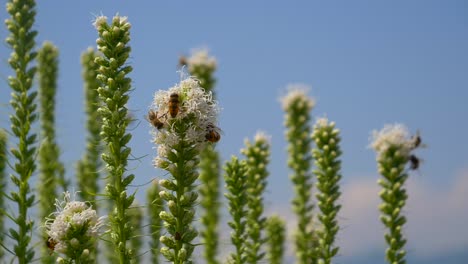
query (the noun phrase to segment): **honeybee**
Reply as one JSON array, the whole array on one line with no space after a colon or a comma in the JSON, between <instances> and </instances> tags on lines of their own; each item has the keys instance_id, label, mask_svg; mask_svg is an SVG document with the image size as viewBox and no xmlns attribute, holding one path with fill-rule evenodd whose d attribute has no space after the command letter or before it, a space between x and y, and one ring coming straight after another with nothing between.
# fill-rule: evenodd
<instances>
[{"instance_id":1,"label":"honeybee","mask_svg":"<svg viewBox=\"0 0 468 264\"><path fill-rule=\"evenodd\" d=\"M415 170L419 168L420 163L420 159L418 158L414 155L410 155L409 157L410 167L411 170Z\"/></svg>"},{"instance_id":2,"label":"honeybee","mask_svg":"<svg viewBox=\"0 0 468 264\"><path fill-rule=\"evenodd\" d=\"M419 131L417 131L415 136L412 137L413 143L413 147L414 149L419 147L420 146L421 146L422 141Z\"/></svg>"},{"instance_id":3,"label":"honeybee","mask_svg":"<svg viewBox=\"0 0 468 264\"><path fill-rule=\"evenodd\" d=\"M205 139L210 142L215 143L219 141L221 137L220 133L220 129L214 125L212 124L208 124L207 129L207 134L205 135Z\"/></svg>"},{"instance_id":4,"label":"honeybee","mask_svg":"<svg viewBox=\"0 0 468 264\"><path fill-rule=\"evenodd\" d=\"M159 130L162 128L163 128L164 124L157 116L157 112L153 110L149 110L147 117L148 121L155 127Z\"/></svg>"},{"instance_id":5,"label":"honeybee","mask_svg":"<svg viewBox=\"0 0 468 264\"><path fill-rule=\"evenodd\" d=\"M170 95L169 104L169 113L172 118L175 118L177 115L179 111L179 96L177 93L173 93Z\"/></svg>"},{"instance_id":6,"label":"honeybee","mask_svg":"<svg viewBox=\"0 0 468 264\"><path fill-rule=\"evenodd\" d=\"M57 243L57 241L56 241L50 237L48 237L46 241L46 245L51 251L50 253L51 255L54 250Z\"/></svg>"},{"instance_id":7,"label":"honeybee","mask_svg":"<svg viewBox=\"0 0 468 264\"><path fill-rule=\"evenodd\" d=\"M179 66L186 66L187 64L187 60L185 56L180 56L179 59Z\"/></svg>"}]
</instances>

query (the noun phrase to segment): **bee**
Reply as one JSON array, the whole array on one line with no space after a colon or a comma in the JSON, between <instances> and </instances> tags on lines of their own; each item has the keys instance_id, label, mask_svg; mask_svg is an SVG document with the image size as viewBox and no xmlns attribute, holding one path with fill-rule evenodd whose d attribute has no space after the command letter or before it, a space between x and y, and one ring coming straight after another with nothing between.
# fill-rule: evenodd
<instances>
[{"instance_id":1,"label":"bee","mask_svg":"<svg viewBox=\"0 0 468 264\"><path fill-rule=\"evenodd\" d=\"M169 113L172 118L175 118L177 115L179 111L179 96L177 93L173 93L170 95L169 104Z\"/></svg>"},{"instance_id":2,"label":"bee","mask_svg":"<svg viewBox=\"0 0 468 264\"><path fill-rule=\"evenodd\" d=\"M151 110L148 112L147 119L154 127L156 127L159 131L162 127L163 129L164 123L158 118L157 113L157 112L153 110Z\"/></svg>"},{"instance_id":3,"label":"bee","mask_svg":"<svg viewBox=\"0 0 468 264\"><path fill-rule=\"evenodd\" d=\"M186 66L187 64L187 58L184 56L180 56L179 59L179 66Z\"/></svg>"},{"instance_id":4,"label":"bee","mask_svg":"<svg viewBox=\"0 0 468 264\"><path fill-rule=\"evenodd\" d=\"M420 132L418 131L415 133L417 134L412 137L413 145L413 149L415 149L421 146L422 140L420 134Z\"/></svg>"},{"instance_id":5,"label":"bee","mask_svg":"<svg viewBox=\"0 0 468 264\"><path fill-rule=\"evenodd\" d=\"M56 241L50 237L48 237L46 241L46 245L50 250L51 251L50 253L51 255L54 250L57 243L57 241Z\"/></svg>"},{"instance_id":6,"label":"bee","mask_svg":"<svg viewBox=\"0 0 468 264\"><path fill-rule=\"evenodd\" d=\"M212 124L208 124L207 129L207 134L205 135L205 139L210 142L215 143L219 141L221 137L220 133L220 129L214 125Z\"/></svg>"},{"instance_id":7,"label":"bee","mask_svg":"<svg viewBox=\"0 0 468 264\"><path fill-rule=\"evenodd\" d=\"M419 167L420 163L420 159L414 155L410 155L409 157L410 167L411 170L417 170Z\"/></svg>"},{"instance_id":8,"label":"bee","mask_svg":"<svg viewBox=\"0 0 468 264\"><path fill-rule=\"evenodd\" d=\"M175 240L177 241L181 240L181 234L179 232L175 232L174 237Z\"/></svg>"}]
</instances>

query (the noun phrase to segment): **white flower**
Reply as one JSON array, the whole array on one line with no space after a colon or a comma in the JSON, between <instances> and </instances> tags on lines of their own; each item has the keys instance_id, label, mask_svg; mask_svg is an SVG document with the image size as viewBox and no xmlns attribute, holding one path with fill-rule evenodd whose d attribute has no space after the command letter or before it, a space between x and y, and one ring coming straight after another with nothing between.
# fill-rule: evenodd
<instances>
[{"instance_id":1,"label":"white flower","mask_svg":"<svg viewBox=\"0 0 468 264\"><path fill-rule=\"evenodd\" d=\"M315 105L315 99L312 97L308 96L308 92L310 89L310 87L304 84L291 84L287 86L287 92L280 100L281 103L284 111L285 111L289 110L292 105L297 103L302 104L303 104L302 107L307 107L308 111L312 110L312 109Z\"/></svg>"},{"instance_id":2,"label":"white flower","mask_svg":"<svg viewBox=\"0 0 468 264\"><path fill-rule=\"evenodd\" d=\"M414 148L414 140L410 136L408 129L402 124L386 124L382 130L378 131L372 131L370 140L371 142L370 147L374 149L378 154L378 158L391 147L397 148L400 154L405 157L409 157L410 153Z\"/></svg>"},{"instance_id":3,"label":"white flower","mask_svg":"<svg viewBox=\"0 0 468 264\"><path fill-rule=\"evenodd\" d=\"M101 25L105 24L106 22L107 24L107 17L102 15L96 17L93 23L93 26L98 30L100 29Z\"/></svg>"},{"instance_id":4,"label":"white flower","mask_svg":"<svg viewBox=\"0 0 468 264\"><path fill-rule=\"evenodd\" d=\"M270 145L271 139L271 135L269 135L262 131L257 131L257 132L254 137L254 141L257 142L264 142L266 144Z\"/></svg>"},{"instance_id":5,"label":"white flower","mask_svg":"<svg viewBox=\"0 0 468 264\"><path fill-rule=\"evenodd\" d=\"M208 49L204 48L200 49L198 49L192 50L191 55L187 60L187 65L190 72L192 72L195 67L203 66L214 70L216 68L217 64L215 57L209 55Z\"/></svg>"},{"instance_id":6,"label":"white flower","mask_svg":"<svg viewBox=\"0 0 468 264\"><path fill-rule=\"evenodd\" d=\"M153 133L154 137L153 142L158 144L158 156L153 163L158 167L167 166L166 162L169 153L175 151L174 148L182 142L196 148L202 148L207 142L206 136L209 128L215 126L217 122L216 118L219 110L217 104L212 97L211 92L206 92L199 84L197 80L189 77L173 87L166 90L156 91L152 107L157 114L158 119L164 123L164 127L158 130Z\"/></svg>"},{"instance_id":7,"label":"white flower","mask_svg":"<svg viewBox=\"0 0 468 264\"><path fill-rule=\"evenodd\" d=\"M99 233L99 228L104 224L104 217L98 217L96 211L92 209L90 205L84 202L76 201L72 199L69 192L64 192L64 200L62 201L56 200L55 204L57 211L53 213L51 218L47 218L45 225L46 231L49 238L56 243L54 250L66 254L69 250L73 250L79 245L84 245L97 237ZM85 234L76 231L86 229ZM71 240L68 238L73 237Z\"/></svg>"}]
</instances>

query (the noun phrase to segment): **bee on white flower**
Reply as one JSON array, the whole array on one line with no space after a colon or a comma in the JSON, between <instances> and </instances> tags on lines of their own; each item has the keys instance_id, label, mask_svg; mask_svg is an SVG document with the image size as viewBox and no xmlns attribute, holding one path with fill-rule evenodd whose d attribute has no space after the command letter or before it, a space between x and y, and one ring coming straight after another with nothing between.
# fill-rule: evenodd
<instances>
[{"instance_id":1,"label":"bee on white flower","mask_svg":"<svg viewBox=\"0 0 468 264\"><path fill-rule=\"evenodd\" d=\"M85 202L76 201L74 195L71 198L71 195L68 191L64 193L64 197L62 201L56 199L55 205L56 207L56 212L52 213L50 217L46 219L45 227L48 238L48 244L50 240L54 246L49 248L56 252L61 253L73 259L74 256L80 256L85 250L93 250L95 247L94 243L100 234L100 229L104 224L104 217L98 217L96 210L92 209L92 206Z\"/></svg>"},{"instance_id":2,"label":"bee on white flower","mask_svg":"<svg viewBox=\"0 0 468 264\"><path fill-rule=\"evenodd\" d=\"M208 141L206 140L207 130L215 124L219 109L210 92L206 93L204 89L200 87L199 82L192 77L183 80L175 86L167 90L160 90L155 93L152 109L153 110L171 117L165 120L164 128L154 131L154 137L153 142L158 144L158 155L154 163L156 167L167 166L166 160L172 151L175 151L176 146L180 144L188 144L188 145L202 148ZM175 95L177 93L177 106L175 107Z\"/></svg>"}]
</instances>

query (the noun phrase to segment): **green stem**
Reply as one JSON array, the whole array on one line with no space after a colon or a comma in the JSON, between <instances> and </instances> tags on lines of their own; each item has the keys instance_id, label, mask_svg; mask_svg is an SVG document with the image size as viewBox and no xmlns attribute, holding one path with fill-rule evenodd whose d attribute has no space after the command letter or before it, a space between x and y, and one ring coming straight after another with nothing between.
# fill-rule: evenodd
<instances>
[{"instance_id":1,"label":"green stem","mask_svg":"<svg viewBox=\"0 0 468 264\"><path fill-rule=\"evenodd\" d=\"M284 247L286 232L285 226L285 222L278 216L272 216L267 219L266 225L267 238L268 250L268 258L271 264L279 264L283 263Z\"/></svg>"},{"instance_id":2,"label":"green stem","mask_svg":"<svg viewBox=\"0 0 468 264\"><path fill-rule=\"evenodd\" d=\"M404 247L407 241L402 235L403 226L407 221L402 212L408 196L404 185L408 177L406 166L410 162L410 169L415 169L418 167L414 163L418 158L411 152L420 146L421 140L419 135L410 138L408 130L404 125L398 124L387 125L379 132L374 131L371 146L377 153L377 160L379 172L383 177L377 181L383 190L378 194L382 198L382 203L379 208L382 214L380 218L383 224L387 227L389 232L385 234L385 240L388 245L386 252L386 259L390 264L399 263L404 264L406 253Z\"/></svg>"},{"instance_id":3,"label":"green stem","mask_svg":"<svg viewBox=\"0 0 468 264\"><path fill-rule=\"evenodd\" d=\"M149 225L151 241L150 240L151 263L155 264L159 264L159 249L160 243L159 239L160 239L162 223L161 219L159 215L163 208L163 200L159 196L160 189L157 181L153 181L153 184L149 187L147 191L148 213L150 221Z\"/></svg>"},{"instance_id":4,"label":"green stem","mask_svg":"<svg viewBox=\"0 0 468 264\"><path fill-rule=\"evenodd\" d=\"M107 168L112 184L107 184L106 189L107 194L114 203L114 211L110 216L111 228L110 232L121 264L126 264L131 262L133 254L127 243L131 236L132 226L128 223L129 219L126 211L133 202L134 194L127 196L127 187L133 180L135 176L131 174L125 177L126 167L131 150L127 145L131 138L131 134L125 132L129 122L127 110L125 105L129 99L129 92L131 88L131 79L125 76L132 71L132 66L125 66L130 53L128 43L130 39L129 32L131 26L124 17L115 16L112 20L112 25L107 24L107 17L98 17L94 23L99 34L97 42L99 51L103 52L103 57L96 57L95 61L99 66L97 79L101 82L98 92L103 105L97 110L102 117L102 129L101 135L107 146L106 152L102 156Z\"/></svg>"},{"instance_id":5,"label":"green stem","mask_svg":"<svg viewBox=\"0 0 468 264\"><path fill-rule=\"evenodd\" d=\"M231 261L235 264L241 264L246 263L246 258L244 255L246 248L245 239L247 238L246 233L246 219L247 213L246 209L247 203L247 194L245 190L247 186L247 170L245 162L239 162L237 157L233 156L230 161L226 163L225 170L225 177L227 193L225 195L229 202L229 211L232 219L228 224L234 230L231 234L231 240L236 250L235 252L230 254Z\"/></svg>"},{"instance_id":6,"label":"green stem","mask_svg":"<svg viewBox=\"0 0 468 264\"><path fill-rule=\"evenodd\" d=\"M261 251L261 248L264 243L264 238L262 234L265 228L266 218L262 216L263 212L263 193L266 187L267 182L266 180L268 175L267 166L269 162L270 148L269 140L266 135L260 132L256 135L253 143L246 141L246 148L241 151L246 156L247 180L247 205L248 209L247 220L247 237L246 246L247 262L253 264L258 262L264 257L265 253Z\"/></svg>"},{"instance_id":7,"label":"green stem","mask_svg":"<svg viewBox=\"0 0 468 264\"><path fill-rule=\"evenodd\" d=\"M310 113L315 103L313 99L308 96L305 89L299 88L290 90L282 100L283 109L286 113L285 118L285 123L287 131L286 135L288 143L288 165L293 172L290 176L294 186L295 195L292 201L293 209L297 216L298 222L297 230L295 236L296 254L299 264L305 264L316 263L317 259L314 249L316 245L315 233L311 230L311 226L313 217L312 190L312 174L310 170L312 165L311 146L312 141L310 137L311 131L310 123L311 117Z\"/></svg>"},{"instance_id":8,"label":"green stem","mask_svg":"<svg viewBox=\"0 0 468 264\"><path fill-rule=\"evenodd\" d=\"M334 246L335 239L339 228L336 218L341 206L336 204L341 194L338 183L341 178L340 172L341 166L341 162L338 158L342 155L339 145L340 141L339 130L335 128L334 122L329 123L327 119L321 118L316 123L312 137L316 143L316 147L312 152L315 160L316 170L313 171L317 178L317 182L316 186L318 191L316 195L320 211L318 218L322 225L321 229L317 231L319 241L317 250L317 254L324 264L328 264L332 263L332 258L339 252L339 247Z\"/></svg>"},{"instance_id":9,"label":"green stem","mask_svg":"<svg viewBox=\"0 0 468 264\"><path fill-rule=\"evenodd\" d=\"M40 219L44 219L50 215L55 209L53 203L49 202L54 200L57 195L57 184L62 180L64 183L64 166L59 160L59 148L55 140L55 99L57 86L58 56L58 49L51 43L45 42L38 55L39 91L41 117L42 143L39 152L39 164L40 169L38 190L40 197ZM54 258L50 254L50 249L43 243L41 249L41 263L54 263ZM46 241L48 237L44 236L42 240Z\"/></svg>"},{"instance_id":10,"label":"green stem","mask_svg":"<svg viewBox=\"0 0 468 264\"><path fill-rule=\"evenodd\" d=\"M99 55L91 48L81 54L82 76L84 81L85 103L86 114L87 118L86 125L88 131L87 136L86 151L83 159L79 162L77 175L80 192L80 196L85 200L91 203L96 210L98 210L96 202L96 195L99 191L98 180L100 176L101 161L100 156L102 152L102 148L100 132L101 128L101 117L99 116L98 109L100 105L99 95L97 91L99 87L99 83L96 78L99 65L95 63L95 59Z\"/></svg>"},{"instance_id":11,"label":"green stem","mask_svg":"<svg viewBox=\"0 0 468 264\"><path fill-rule=\"evenodd\" d=\"M7 158L7 133L2 129L0 129L0 194L4 194L6 190L7 184L7 176L6 172ZM6 234L5 229L5 222L4 218L6 214L4 210L5 206L4 195L0 195L0 245L5 245L4 244L5 234ZM0 246L0 261L4 262L3 261L4 255L5 255L5 251L2 246Z\"/></svg>"},{"instance_id":12,"label":"green stem","mask_svg":"<svg viewBox=\"0 0 468 264\"><path fill-rule=\"evenodd\" d=\"M215 150L214 146L207 146L200 154L200 185L199 189L200 197L200 204L203 210L201 216L202 227L200 233L204 250L203 254L206 262L209 264L215 264L219 263L216 259L219 244L218 231L220 199L220 177L221 177L219 153ZM207 94L211 93L215 99L214 88L216 81L213 76L216 69L216 61L214 57L208 57L208 50L198 50L191 55L188 59L183 57L180 61L187 65L190 74L200 82L200 86L204 88Z\"/></svg>"},{"instance_id":13,"label":"green stem","mask_svg":"<svg viewBox=\"0 0 468 264\"><path fill-rule=\"evenodd\" d=\"M12 133L18 139L17 148L12 149L11 153L18 161L12 166L16 174L11 176L12 183L18 187L18 192L12 192L10 196L12 201L17 202L18 216L14 217L14 221L18 226L18 231L10 228L10 236L17 242L12 251L16 254L18 263L23 264L30 263L34 256L34 250L30 245L31 237L30 235L33 228L33 222L28 219L28 208L33 206L35 198L31 193L29 182L31 175L35 172L36 166L34 161L36 154L36 134L29 132L37 118L35 100L37 95L37 91L31 92L32 83L34 79L36 68L29 65L35 58L37 54L32 51L35 45L35 37L38 33L31 29L35 20L35 2L32 0L11 0L6 5L7 12L12 16L5 21L10 34L6 40L7 44L13 49L9 63L16 75L8 78L9 85L12 89L12 99L10 102L14 112L10 117Z\"/></svg>"}]
</instances>

